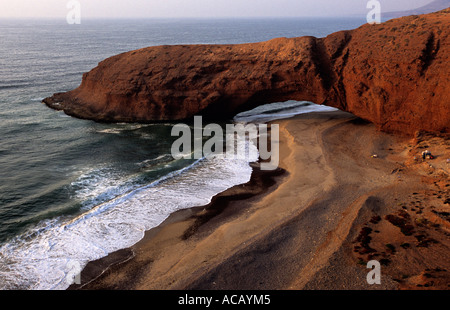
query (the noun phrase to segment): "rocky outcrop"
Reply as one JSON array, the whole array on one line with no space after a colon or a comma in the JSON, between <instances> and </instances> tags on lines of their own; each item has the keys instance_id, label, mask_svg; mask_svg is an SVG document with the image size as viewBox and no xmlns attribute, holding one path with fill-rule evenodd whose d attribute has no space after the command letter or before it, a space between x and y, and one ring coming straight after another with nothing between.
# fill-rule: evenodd
<instances>
[{"instance_id":1,"label":"rocky outcrop","mask_svg":"<svg viewBox=\"0 0 450 310\"><path fill-rule=\"evenodd\" d=\"M281 38L259 43L232 45L195 45L150 47L125 53L106 59L90 72L83 75L82 83L77 89L64 93L59 93L43 100L47 105L73 116L107 122L146 122L187 119L199 114L210 117L222 119L264 103L292 100L306 100L339 108L375 123L380 130L410 134L418 130L437 132L450 132L450 91L449 60L450 50L448 38L450 26L450 8L440 12L391 20L379 25L364 25L355 30L338 32L323 38L308 37L290 38Z\"/></svg>"}]
</instances>

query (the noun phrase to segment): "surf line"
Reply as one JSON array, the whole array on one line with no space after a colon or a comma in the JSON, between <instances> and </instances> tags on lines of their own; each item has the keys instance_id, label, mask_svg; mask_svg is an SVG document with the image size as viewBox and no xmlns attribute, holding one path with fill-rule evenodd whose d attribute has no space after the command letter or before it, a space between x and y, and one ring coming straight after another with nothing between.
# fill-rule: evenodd
<instances>
[{"instance_id":1,"label":"surf line","mask_svg":"<svg viewBox=\"0 0 450 310\"><path fill-rule=\"evenodd\" d=\"M274 170L278 168L279 162L279 124L272 124L270 127L270 132L267 124L239 123L231 124L226 124L224 133L223 127L218 124L209 124L203 127L202 116L194 116L193 134L190 126L186 124L177 124L172 127L171 135L181 137L173 142L171 149L171 154L174 159L199 159L203 157L209 157L221 155L228 159L241 159L250 161L251 153L249 149L250 145L258 145L259 156L263 161L261 164L261 170ZM203 143L203 137L212 137L209 139ZM240 145L245 145L245 148L235 147ZM269 135L270 137L270 152L269 149ZM192 144L194 149L192 153Z\"/></svg>"}]
</instances>

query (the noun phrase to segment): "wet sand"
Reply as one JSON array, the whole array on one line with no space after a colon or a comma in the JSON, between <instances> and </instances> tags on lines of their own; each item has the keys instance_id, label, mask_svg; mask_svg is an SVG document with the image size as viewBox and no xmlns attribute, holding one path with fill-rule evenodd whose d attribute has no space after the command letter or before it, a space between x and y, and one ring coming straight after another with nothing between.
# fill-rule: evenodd
<instances>
[{"instance_id":1,"label":"wet sand","mask_svg":"<svg viewBox=\"0 0 450 310\"><path fill-rule=\"evenodd\" d=\"M448 137L420 136L412 139L378 132L374 126L344 112L325 112L300 115L290 119L272 122L280 125L280 164L278 170L270 172L260 171L256 166L251 180L248 184L237 186L216 196L209 205L180 211L173 214L160 226L147 232L145 238L130 249L122 250L96 262L91 262L82 273L82 285L70 289L160 289L233 289L299 290L304 289L448 289L450 281L450 186L449 171L450 145ZM373 259L381 262L381 285L368 285L366 278L368 271L366 262ZM425 147L435 153L436 159L421 161L420 154Z\"/></svg>"}]
</instances>

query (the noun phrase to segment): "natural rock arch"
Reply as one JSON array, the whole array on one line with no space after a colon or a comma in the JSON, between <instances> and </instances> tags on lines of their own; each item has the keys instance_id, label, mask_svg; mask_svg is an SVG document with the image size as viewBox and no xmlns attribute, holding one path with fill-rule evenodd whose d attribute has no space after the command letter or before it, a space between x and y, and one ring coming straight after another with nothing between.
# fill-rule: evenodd
<instances>
[{"instance_id":1,"label":"natural rock arch","mask_svg":"<svg viewBox=\"0 0 450 310\"><path fill-rule=\"evenodd\" d=\"M73 91L56 94L44 100L47 105L73 116L107 122L148 122L186 119L200 114L213 118L225 118L258 105L276 101L295 100L304 100L340 108L372 122L381 130L411 134L418 130L441 132L450 132L450 104L448 97L450 90L449 50L450 8L440 12L419 16L411 16L389 21L379 25L365 25L355 30L338 32L323 38L307 37L274 39L266 42L232 45L187 45L150 47L117 55L103 61L95 68L84 75L81 85Z\"/></svg>"}]
</instances>

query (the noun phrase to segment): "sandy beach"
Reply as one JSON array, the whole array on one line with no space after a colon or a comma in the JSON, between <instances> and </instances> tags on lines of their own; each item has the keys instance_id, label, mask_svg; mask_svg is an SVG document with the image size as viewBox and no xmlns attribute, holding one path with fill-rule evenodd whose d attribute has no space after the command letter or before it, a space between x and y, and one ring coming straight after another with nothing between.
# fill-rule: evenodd
<instances>
[{"instance_id":1,"label":"sandy beach","mask_svg":"<svg viewBox=\"0 0 450 310\"><path fill-rule=\"evenodd\" d=\"M194 289L262 289L266 290L351 289L448 289L450 285L450 184L449 171L450 143L447 137L420 135L413 138L393 135L377 131L373 125L345 112L326 112L300 115L290 119L275 121L280 127L280 163L278 171L260 172L256 164L251 181L247 184L234 187L215 197L209 205L180 211L171 215L162 225L147 232L144 239L131 248L114 253L103 259L89 264L82 272L82 286L73 285L70 289L147 289L151 290ZM365 266L369 260L378 260L381 264L381 284L368 285L366 278L369 269ZM428 148L436 158L423 161L419 154Z\"/></svg>"}]
</instances>

